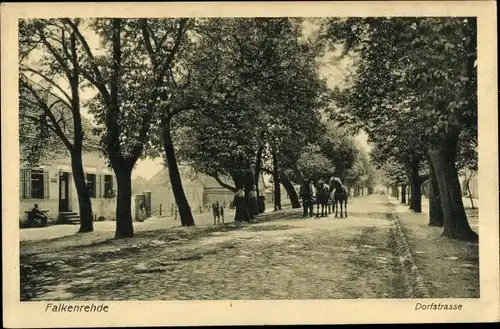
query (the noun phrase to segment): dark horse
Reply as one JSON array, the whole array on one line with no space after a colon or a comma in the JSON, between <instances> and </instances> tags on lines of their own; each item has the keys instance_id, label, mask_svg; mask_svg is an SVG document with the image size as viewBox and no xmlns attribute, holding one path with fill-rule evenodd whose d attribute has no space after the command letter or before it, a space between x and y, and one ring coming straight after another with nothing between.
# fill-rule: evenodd
<instances>
[{"instance_id":1,"label":"dark horse","mask_svg":"<svg viewBox=\"0 0 500 329\"><path fill-rule=\"evenodd\" d=\"M345 217L347 217L347 211L348 193L347 189L342 183L339 178L333 177L329 180L330 186L330 193L334 191L335 190L333 198L334 201L335 217L338 217L338 205L340 202L340 217L343 217L343 209L345 206Z\"/></svg>"},{"instance_id":2,"label":"dark horse","mask_svg":"<svg viewBox=\"0 0 500 329\"><path fill-rule=\"evenodd\" d=\"M321 206L321 215L323 217L327 216L328 207L328 203L330 196L330 187L321 180L320 180L316 186L316 195L317 213L317 217L321 216L319 210L320 204Z\"/></svg>"}]
</instances>

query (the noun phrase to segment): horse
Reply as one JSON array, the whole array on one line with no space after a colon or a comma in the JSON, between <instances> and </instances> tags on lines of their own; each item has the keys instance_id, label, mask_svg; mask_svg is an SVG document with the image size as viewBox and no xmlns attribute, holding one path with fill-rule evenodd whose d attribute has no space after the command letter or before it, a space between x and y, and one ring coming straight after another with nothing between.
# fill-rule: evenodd
<instances>
[{"instance_id":1,"label":"horse","mask_svg":"<svg viewBox=\"0 0 500 329\"><path fill-rule=\"evenodd\" d=\"M339 178L333 177L329 180L330 186L330 193L335 190L333 199L334 201L335 217L338 217L338 204L340 204L340 218L344 217L343 214L343 208L345 208L345 217L347 217L347 211L348 193L347 189L342 183Z\"/></svg>"},{"instance_id":2,"label":"horse","mask_svg":"<svg viewBox=\"0 0 500 329\"><path fill-rule=\"evenodd\" d=\"M316 197L317 213L317 217L321 216L319 210L320 204L321 206L321 215L323 217L327 216L328 207L328 203L330 196L330 187L322 181L320 180L317 185L316 188Z\"/></svg>"}]
</instances>

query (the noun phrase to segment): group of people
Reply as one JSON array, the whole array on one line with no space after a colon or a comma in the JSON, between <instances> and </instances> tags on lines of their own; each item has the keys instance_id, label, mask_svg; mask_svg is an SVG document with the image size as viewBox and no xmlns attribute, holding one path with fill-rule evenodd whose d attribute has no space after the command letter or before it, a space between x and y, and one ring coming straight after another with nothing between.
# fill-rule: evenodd
<instances>
[{"instance_id":1,"label":"group of people","mask_svg":"<svg viewBox=\"0 0 500 329\"><path fill-rule=\"evenodd\" d=\"M258 204L257 193L257 188L254 184L248 194L248 203L246 203L245 196L245 191L243 187L237 190L234 196L233 203L236 209L235 220L238 221L248 221L253 219L260 213Z\"/></svg>"},{"instance_id":2,"label":"group of people","mask_svg":"<svg viewBox=\"0 0 500 329\"><path fill-rule=\"evenodd\" d=\"M248 204L245 198L245 191L243 187L237 190L235 193L232 204L236 210L236 214L235 217L236 221L247 221L252 219L259 214L258 204L257 199L257 189L255 185L254 185L248 194ZM218 201L212 204L212 211L214 219L214 225L220 223L224 224L224 206L220 205Z\"/></svg>"},{"instance_id":3,"label":"group of people","mask_svg":"<svg viewBox=\"0 0 500 329\"><path fill-rule=\"evenodd\" d=\"M219 204L219 203L217 200L216 202L212 204L212 208L214 219L214 225L216 225L216 223L220 223L222 219L222 224L224 224L224 206Z\"/></svg>"}]
</instances>

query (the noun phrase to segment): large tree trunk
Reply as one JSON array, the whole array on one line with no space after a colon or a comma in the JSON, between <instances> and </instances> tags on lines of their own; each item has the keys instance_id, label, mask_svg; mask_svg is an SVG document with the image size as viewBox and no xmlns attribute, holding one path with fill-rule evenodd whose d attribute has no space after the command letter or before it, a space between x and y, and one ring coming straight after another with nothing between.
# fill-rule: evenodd
<instances>
[{"instance_id":1,"label":"large tree trunk","mask_svg":"<svg viewBox=\"0 0 500 329\"><path fill-rule=\"evenodd\" d=\"M442 141L440 145L432 147L429 151L430 158L437 181L439 190L439 194L443 212L444 220L443 219L444 229L442 235L454 239L470 241L478 241L478 235L470 227L465 211L462 199L461 190L455 163L458 134L452 135L450 132L446 139Z\"/></svg>"},{"instance_id":2,"label":"large tree trunk","mask_svg":"<svg viewBox=\"0 0 500 329\"><path fill-rule=\"evenodd\" d=\"M402 191L401 192L401 203L406 204L407 200L407 192L406 190L407 186L406 184L402 184L401 187Z\"/></svg>"},{"instance_id":3,"label":"large tree trunk","mask_svg":"<svg viewBox=\"0 0 500 329\"><path fill-rule=\"evenodd\" d=\"M121 46L121 19L115 18L112 21L112 58L113 56L110 84L110 98L108 102L106 114L107 142L106 146L109 158L117 179L116 227L115 238L122 238L133 237L134 233L133 229L131 209L132 196L131 187L131 173L135 162L126 161L121 151L120 142L120 128L118 122L120 101L119 100L119 82L121 75L121 59L122 55Z\"/></svg>"},{"instance_id":4,"label":"large tree trunk","mask_svg":"<svg viewBox=\"0 0 500 329\"><path fill-rule=\"evenodd\" d=\"M281 210L281 192L279 176L279 172L277 154L273 153L273 174L274 194L274 210Z\"/></svg>"},{"instance_id":5,"label":"large tree trunk","mask_svg":"<svg viewBox=\"0 0 500 329\"><path fill-rule=\"evenodd\" d=\"M165 155L167 161L169 176L173 193L179 212L182 227L183 226L194 226L195 224L191 210L183 188L180 174L175 155L172 138L171 137L169 124L167 123L163 128L163 140Z\"/></svg>"},{"instance_id":6,"label":"large tree trunk","mask_svg":"<svg viewBox=\"0 0 500 329\"><path fill-rule=\"evenodd\" d=\"M297 193L293 185L290 180L286 174L282 173L280 179L281 177L281 183L282 183L290 198L291 202L292 208L301 208L301 205L299 201Z\"/></svg>"},{"instance_id":7,"label":"large tree trunk","mask_svg":"<svg viewBox=\"0 0 500 329\"><path fill-rule=\"evenodd\" d=\"M90 196L85 180L85 176L83 168L81 148L79 153L78 151L72 151L71 158L72 172L76 190L77 192L79 206L80 224L79 233L93 232L93 216Z\"/></svg>"},{"instance_id":8,"label":"large tree trunk","mask_svg":"<svg viewBox=\"0 0 500 329\"><path fill-rule=\"evenodd\" d=\"M411 182L409 188L407 188L407 199L408 205L410 210L413 210L413 208L411 196Z\"/></svg>"},{"instance_id":9,"label":"large tree trunk","mask_svg":"<svg viewBox=\"0 0 500 329\"><path fill-rule=\"evenodd\" d=\"M88 189L86 185L82 159L83 133L81 114L79 87L79 81L80 75L78 61L76 34L73 32L70 37L70 46L72 66L72 73L70 81L70 86L72 97L71 101L73 116L73 148L70 152L71 156L71 162L73 177L77 194L79 206L80 224L79 233L93 232L93 217L91 201Z\"/></svg>"},{"instance_id":10,"label":"large tree trunk","mask_svg":"<svg viewBox=\"0 0 500 329\"><path fill-rule=\"evenodd\" d=\"M281 210L281 194L280 183L278 179L277 178L274 182L274 210Z\"/></svg>"},{"instance_id":11,"label":"large tree trunk","mask_svg":"<svg viewBox=\"0 0 500 329\"><path fill-rule=\"evenodd\" d=\"M412 163L408 168L408 177L410 182L411 196L411 205L410 209L411 209L416 213L422 213L421 196L421 180L418 171L419 168L418 163Z\"/></svg>"},{"instance_id":12,"label":"large tree trunk","mask_svg":"<svg viewBox=\"0 0 500 329\"><path fill-rule=\"evenodd\" d=\"M81 122L79 93L77 87L77 83L71 83L73 99L72 97L73 117L73 137L74 141L72 150L70 150L72 171L79 204L80 226L78 233L93 232L93 216L90 196L88 188L85 181L85 175L83 167L82 158L83 131ZM74 42L73 37L72 40Z\"/></svg>"},{"instance_id":13,"label":"large tree trunk","mask_svg":"<svg viewBox=\"0 0 500 329\"><path fill-rule=\"evenodd\" d=\"M260 206L260 186L259 182L261 173L262 161L262 155L264 150L264 146L262 145L261 144L257 153L257 159L255 169L254 179L254 183L256 187L257 209L259 214L263 212L264 209Z\"/></svg>"},{"instance_id":14,"label":"large tree trunk","mask_svg":"<svg viewBox=\"0 0 500 329\"><path fill-rule=\"evenodd\" d=\"M438 183L433 169L431 164L430 172L429 193L429 226L436 226L443 227L443 212L441 206Z\"/></svg>"},{"instance_id":15,"label":"large tree trunk","mask_svg":"<svg viewBox=\"0 0 500 329\"><path fill-rule=\"evenodd\" d=\"M133 237L134 233L133 228L131 210L132 195L131 186L131 177L132 167L125 164L120 165L114 162L113 167L117 180L117 193L116 216L116 229L115 238L122 238Z\"/></svg>"}]
</instances>

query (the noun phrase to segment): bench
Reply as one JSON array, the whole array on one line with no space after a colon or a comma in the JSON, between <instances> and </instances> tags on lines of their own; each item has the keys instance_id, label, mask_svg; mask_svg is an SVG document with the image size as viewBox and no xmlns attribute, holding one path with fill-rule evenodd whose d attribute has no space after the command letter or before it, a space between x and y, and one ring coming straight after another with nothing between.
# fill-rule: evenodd
<instances>
[{"instance_id":1,"label":"bench","mask_svg":"<svg viewBox=\"0 0 500 329\"><path fill-rule=\"evenodd\" d=\"M25 212L27 215L27 226L30 227L34 224L35 220L35 215L32 210L31 208L30 210L26 210ZM46 214L50 213L50 210L48 209L39 209L39 212L45 215L47 217L44 219L40 219L40 223L42 227L46 227L47 225L48 215Z\"/></svg>"},{"instance_id":2,"label":"bench","mask_svg":"<svg viewBox=\"0 0 500 329\"><path fill-rule=\"evenodd\" d=\"M39 209L40 212L46 214L50 212L50 210L48 209ZM30 210L26 210L25 213L27 214L32 212L31 208Z\"/></svg>"}]
</instances>

